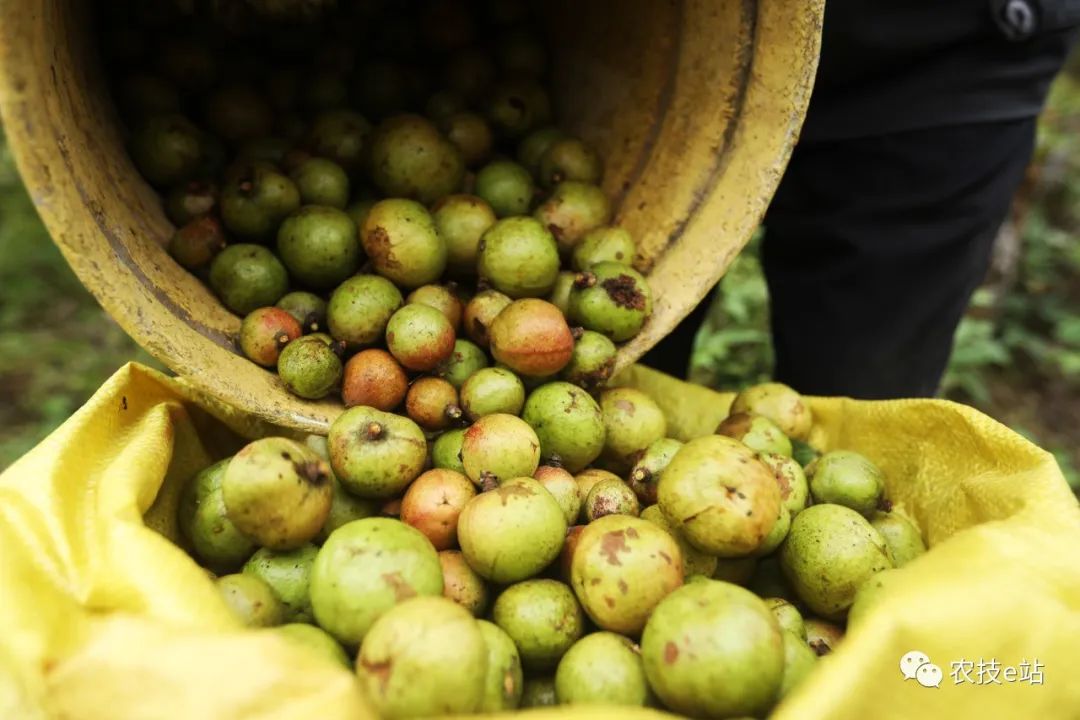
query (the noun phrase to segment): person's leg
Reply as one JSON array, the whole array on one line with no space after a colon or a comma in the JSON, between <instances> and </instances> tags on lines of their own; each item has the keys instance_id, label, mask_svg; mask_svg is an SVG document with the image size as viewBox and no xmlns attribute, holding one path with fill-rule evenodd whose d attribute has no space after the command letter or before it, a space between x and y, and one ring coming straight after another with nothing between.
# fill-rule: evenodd
<instances>
[{"instance_id":1,"label":"person's leg","mask_svg":"<svg viewBox=\"0 0 1080 720\"><path fill-rule=\"evenodd\" d=\"M879 137L798 146L766 219L763 259L769 287L777 364L775 377L804 393L875 398L934 396L950 353L954 332L972 293L985 276L996 232L1004 219L1032 153L1036 121L1032 120L937 128Z\"/></svg>"}]
</instances>

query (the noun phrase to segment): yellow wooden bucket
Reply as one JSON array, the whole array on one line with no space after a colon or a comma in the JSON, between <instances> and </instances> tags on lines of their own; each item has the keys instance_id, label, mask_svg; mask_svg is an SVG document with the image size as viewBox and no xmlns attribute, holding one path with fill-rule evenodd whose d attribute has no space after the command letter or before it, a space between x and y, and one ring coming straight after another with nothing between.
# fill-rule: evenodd
<instances>
[{"instance_id":1,"label":"yellow wooden bucket","mask_svg":"<svg viewBox=\"0 0 1080 720\"><path fill-rule=\"evenodd\" d=\"M616 199L617 219L639 242L638 267L649 273L656 300L653 316L641 334L622 349L619 365L625 368L670 331L715 284L756 227L778 183L800 129L816 69L824 0L626 0L584 3L561 0L547 5L555 47L556 77L573 79L554 88L565 125L599 147L606 161L605 189ZM122 327L153 355L208 394L278 425L323 433L341 406L335 402L311 403L287 394L276 376L238 356L233 337L240 323L198 280L173 262L164 249L172 229L153 190L141 179L127 155L98 60L87 4L70 0L41 0L0 4L0 109L9 143L36 207L78 277Z\"/></svg>"}]
</instances>

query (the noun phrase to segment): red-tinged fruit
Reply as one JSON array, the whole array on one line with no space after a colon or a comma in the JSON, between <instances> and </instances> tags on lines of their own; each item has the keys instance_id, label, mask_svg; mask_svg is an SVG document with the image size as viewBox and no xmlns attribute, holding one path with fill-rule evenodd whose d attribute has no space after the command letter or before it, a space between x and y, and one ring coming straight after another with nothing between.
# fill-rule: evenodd
<instances>
[{"instance_id":1,"label":"red-tinged fruit","mask_svg":"<svg viewBox=\"0 0 1080 720\"><path fill-rule=\"evenodd\" d=\"M419 530L430 540L437 550L446 550L456 545L458 517L465 506L476 494L475 486L462 474L451 470L433 469L422 474L410 485L401 502L400 520Z\"/></svg>"},{"instance_id":2,"label":"red-tinged fruit","mask_svg":"<svg viewBox=\"0 0 1080 720\"><path fill-rule=\"evenodd\" d=\"M242 323L239 338L240 347L245 356L254 362L265 367L275 367L282 349L290 342L302 335L302 329L294 317L284 310L274 307L265 307L254 310L245 317Z\"/></svg>"},{"instance_id":3,"label":"red-tinged fruit","mask_svg":"<svg viewBox=\"0 0 1080 720\"><path fill-rule=\"evenodd\" d=\"M530 298L515 301L502 310L490 326L491 351L494 358L516 372L529 376L540 377L555 374L564 368L570 360L574 345L574 339L565 318L556 306L544 300Z\"/></svg>"},{"instance_id":4,"label":"red-tinged fruit","mask_svg":"<svg viewBox=\"0 0 1080 720\"><path fill-rule=\"evenodd\" d=\"M404 399L408 389L408 379L403 367L387 352L380 349L368 349L356 354L345 364L342 382L342 398L346 407L365 405L383 411L390 411L399 406Z\"/></svg>"}]
</instances>

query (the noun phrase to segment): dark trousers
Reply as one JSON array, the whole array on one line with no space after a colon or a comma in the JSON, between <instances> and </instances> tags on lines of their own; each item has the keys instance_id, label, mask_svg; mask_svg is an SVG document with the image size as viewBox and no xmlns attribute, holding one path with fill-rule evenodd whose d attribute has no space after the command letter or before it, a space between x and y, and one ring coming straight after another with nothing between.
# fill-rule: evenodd
<instances>
[{"instance_id":1,"label":"dark trousers","mask_svg":"<svg viewBox=\"0 0 1080 720\"><path fill-rule=\"evenodd\" d=\"M799 144L765 219L763 259L770 295L777 378L808 394L879 398L934 396L949 358L954 332L972 294L986 274L994 240L1034 150L1035 118L1022 120L940 127L858 139ZM684 377L695 334L710 305L707 298L674 332L643 358L644 364Z\"/></svg>"}]
</instances>

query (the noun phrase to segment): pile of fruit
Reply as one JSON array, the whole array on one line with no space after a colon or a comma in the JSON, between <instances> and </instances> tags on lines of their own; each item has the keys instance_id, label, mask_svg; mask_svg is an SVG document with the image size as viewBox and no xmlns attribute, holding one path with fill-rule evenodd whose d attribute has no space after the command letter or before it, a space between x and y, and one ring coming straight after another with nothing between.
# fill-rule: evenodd
<instances>
[{"instance_id":1,"label":"pile of fruit","mask_svg":"<svg viewBox=\"0 0 1080 720\"><path fill-rule=\"evenodd\" d=\"M140 54L117 62L117 100L127 119L131 156L144 177L163 193L165 211L177 227L168 249L179 264L203 278L225 306L243 317L237 347L250 360L278 373L286 389L302 398L320 399L339 391L345 406L418 407L426 430L441 430L508 381L506 373L491 371L476 378L463 398L466 380L493 362L533 383L557 377L595 389L611 374L617 345L637 335L652 308L646 279L631 266L636 246L628 231L612 224L612 204L599 186L603 162L592 146L555 128L544 80L548 64L546 50L516 11L475 18L468 2L436 0L416 6L420 32L394 46L382 33L406 15L401 7L382 17L375 3L360 3L305 26L263 27L244 33L211 17L184 33L171 24L152 63Z\"/></svg>"},{"instance_id":2,"label":"pile of fruit","mask_svg":"<svg viewBox=\"0 0 1080 720\"><path fill-rule=\"evenodd\" d=\"M346 408L323 439L264 438L197 474L186 487L178 519L187 549L213 574L226 602L246 624L274 630L355 670L380 714L393 718L494 711L556 703L650 705L697 717L719 718L766 714L836 643L858 590L880 588L880 575L924 550L918 529L887 505L881 471L856 452L834 451L821 456L806 444L813 418L797 393L781 384L759 385L740 394L716 434L684 443L669 437L661 407L638 389L607 388L618 343L635 336L650 313L647 281L630 266L636 250L599 186L603 165L591 146L551 126L546 52L516 1L489 2L483 15L463 1L434 0L414 3L349 2L297 22L156 14L169 3L119 3L139 22L106 23L119 103L128 121L132 159L149 182L164 193L165 211L178 227L168 250L243 319L237 345L248 358L277 372L291 393L315 400L339 391Z\"/></svg>"},{"instance_id":3,"label":"pile of fruit","mask_svg":"<svg viewBox=\"0 0 1080 720\"><path fill-rule=\"evenodd\" d=\"M811 413L794 390L773 382L740 393L715 434L684 443L666 436L665 416L650 397L630 387L603 390L598 402L578 386L556 380L533 389L519 414L499 411L481 415L466 429L449 430L429 440L410 418L363 406L347 409L325 437L260 439L195 476L184 493L179 521L190 550L213 574L227 602L248 626L269 626L355 670L380 714L393 718L494 711L557 703L647 705L704 718L761 716L788 693L841 638L844 619L875 599L886 572L925 551L918 529L885 500L883 473L868 459L850 450L819 454L803 441L811 427Z\"/></svg>"}]
</instances>

